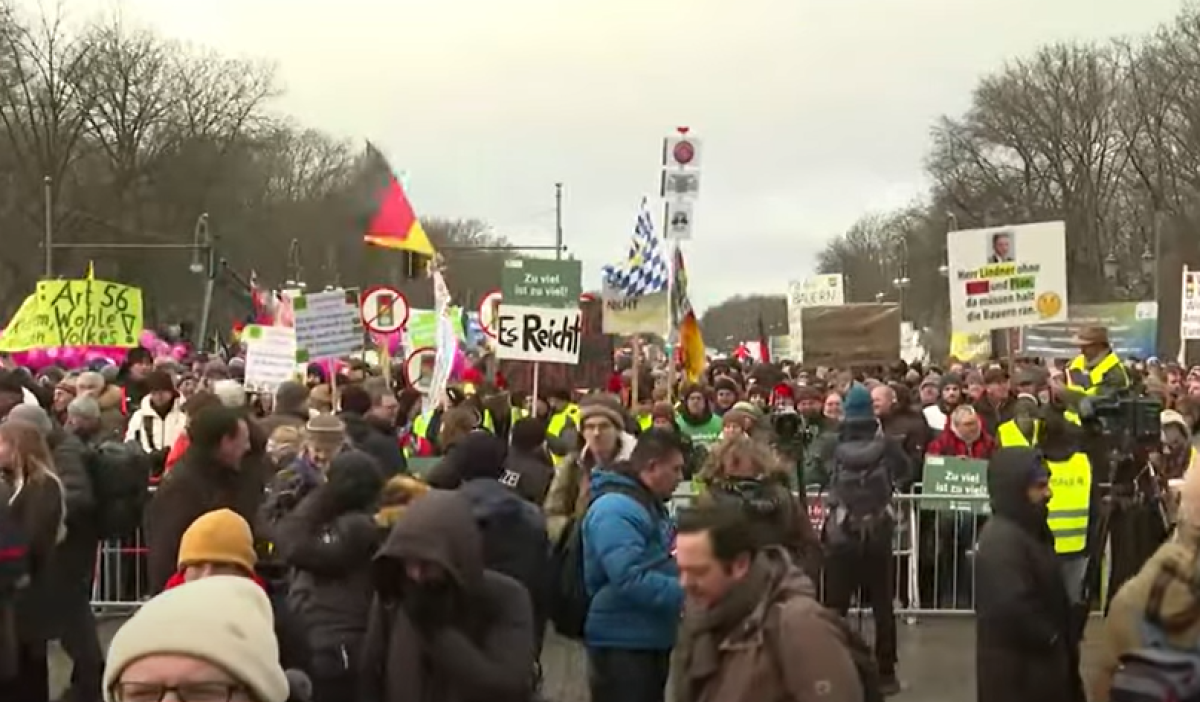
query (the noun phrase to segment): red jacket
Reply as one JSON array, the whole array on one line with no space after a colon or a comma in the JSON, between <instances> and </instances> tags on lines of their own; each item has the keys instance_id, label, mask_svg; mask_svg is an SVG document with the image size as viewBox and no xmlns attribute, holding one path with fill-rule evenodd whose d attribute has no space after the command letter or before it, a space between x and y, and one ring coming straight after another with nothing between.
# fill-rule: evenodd
<instances>
[{"instance_id":1,"label":"red jacket","mask_svg":"<svg viewBox=\"0 0 1200 702\"><path fill-rule=\"evenodd\" d=\"M184 571L181 569L168 579L163 589L164 591L185 584ZM251 579L261 587L266 593L267 589L266 583L258 575L251 575Z\"/></svg>"},{"instance_id":2,"label":"red jacket","mask_svg":"<svg viewBox=\"0 0 1200 702\"><path fill-rule=\"evenodd\" d=\"M940 435L929 444L926 449L927 455L980 459L987 460L998 447L992 436L982 430L978 439L969 445L954 432L951 428L947 427Z\"/></svg>"}]
</instances>

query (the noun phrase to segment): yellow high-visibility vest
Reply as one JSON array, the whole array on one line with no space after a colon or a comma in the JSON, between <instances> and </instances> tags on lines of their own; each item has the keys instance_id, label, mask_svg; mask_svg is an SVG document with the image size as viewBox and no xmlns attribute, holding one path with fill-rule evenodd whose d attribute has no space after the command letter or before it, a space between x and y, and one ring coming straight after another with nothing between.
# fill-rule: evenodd
<instances>
[{"instance_id":1,"label":"yellow high-visibility vest","mask_svg":"<svg viewBox=\"0 0 1200 702\"><path fill-rule=\"evenodd\" d=\"M414 420L411 430L411 434L422 439L429 440L426 434L428 430L429 418L431 414L421 413ZM414 448L408 441L403 449L406 458L412 458L415 453Z\"/></svg>"},{"instance_id":2,"label":"yellow high-visibility vest","mask_svg":"<svg viewBox=\"0 0 1200 702\"><path fill-rule=\"evenodd\" d=\"M1083 551L1087 545L1092 479L1090 461L1085 453L1079 452L1066 461L1046 461L1051 474L1050 481L1052 496L1048 506L1048 525L1055 538L1055 551L1059 554L1074 554Z\"/></svg>"},{"instance_id":3,"label":"yellow high-visibility vest","mask_svg":"<svg viewBox=\"0 0 1200 702\"><path fill-rule=\"evenodd\" d=\"M1010 420L1000 425L997 430L997 439L1001 447L1031 447L1032 445L1030 441L1016 424L1015 420ZM1034 419L1034 426L1033 443L1036 443L1040 435L1041 425L1041 421Z\"/></svg>"},{"instance_id":4,"label":"yellow high-visibility vest","mask_svg":"<svg viewBox=\"0 0 1200 702\"><path fill-rule=\"evenodd\" d=\"M638 421L639 428L643 431L650 429L653 423L653 416L649 414L639 416Z\"/></svg>"},{"instance_id":5,"label":"yellow high-visibility vest","mask_svg":"<svg viewBox=\"0 0 1200 702\"><path fill-rule=\"evenodd\" d=\"M1121 368L1125 387L1129 385L1129 379L1128 374L1117 355L1111 352L1090 371L1086 370L1087 360L1082 354L1073 359L1066 369L1066 388L1090 396L1096 395L1106 374L1115 367ZM1064 418L1076 425L1082 424L1079 415L1070 409L1064 412Z\"/></svg>"},{"instance_id":6,"label":"yellow high-visibility vest","mask_svg":"<svg viewBox=\"0 0 1200 702\"><path fill-rule=\"evenodd\" d=\"M551 416L547 426L547 436L551 438L557 438L566 428L569 419L577 428L579 423L578 417L579 413L579 407L573 403L568 405L558 412ZM565 460L566 456L556 454L551 452L552 463L556 466L561 465Z\"/></svg>"}]
</instances>

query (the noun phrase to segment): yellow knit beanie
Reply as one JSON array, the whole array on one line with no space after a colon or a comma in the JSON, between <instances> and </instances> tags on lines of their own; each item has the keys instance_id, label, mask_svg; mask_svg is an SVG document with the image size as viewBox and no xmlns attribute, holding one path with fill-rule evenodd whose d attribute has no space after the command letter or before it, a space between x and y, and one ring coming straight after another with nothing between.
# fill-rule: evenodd
<instances>
[{"instance_id":1,"label":"yellow knit beanie","mask_svg":"<svg viewBox=\"0 0 1200 702\"><path fill-rule=\"evenodd\" d=\"M244 518L230 509L218 509L201 515L186 530L180 542L177 564L181 570L191 565L204 563L227 564L239 566L249 574L253 574L257 560L251 528Z\"/></svg>"}]
</instances>

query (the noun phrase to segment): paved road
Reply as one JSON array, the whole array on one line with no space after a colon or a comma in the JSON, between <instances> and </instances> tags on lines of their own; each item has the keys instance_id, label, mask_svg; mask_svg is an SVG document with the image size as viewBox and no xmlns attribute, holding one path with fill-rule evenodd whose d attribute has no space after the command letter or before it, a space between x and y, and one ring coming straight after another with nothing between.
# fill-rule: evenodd
<instances>
[{"instance_id":1,"label":"paved road","mask_svg":"<svg viewBox=\"0 0 1200 702\"><path fill-rule=\"evenodd\" d=\"M961 702L975 698L974 681L974 624L972 618L926 618L914 625L900 625L900 670L906 689L894 702ZM546 693L550 702L587 702L586 681L586 664L583 654L575 644L552 635L548 638L543 660L547 680ZM56 692L64 685L69 673L69 661L56 649L51 655L51 676ZM110 620L101 624L100 629L105 647L121 620ZM1090 646L1085 642L1084 658L1086 666ZM1095 627L1087 639L1094 645Z\"/></svg>"}]
</instances>

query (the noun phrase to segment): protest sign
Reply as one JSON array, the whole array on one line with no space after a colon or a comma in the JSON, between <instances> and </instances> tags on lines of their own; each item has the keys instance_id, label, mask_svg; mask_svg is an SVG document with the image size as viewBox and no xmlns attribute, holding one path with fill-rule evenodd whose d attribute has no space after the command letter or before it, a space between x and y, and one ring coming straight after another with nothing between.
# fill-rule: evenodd
<instances>
[{"instance_id":1,"label":"protest sign","mask_svg":"<svg viewBox=\"0 0 1200 702\"><path fill-rule=\"evenodd\" d=\"M296 334L293 328L256 325L249 325L243 329L242 338L246 347L246 361L244 373L244 385L249 390L274 392L281 383L296 379L297 373L296 348Z\"/></svg>"},{"instance_id":2,"label":"protest sign","mask_svg":"<svg viewBox=\"0 0 1200 702\"><path fill-rule=\"evenodd\" d=\"M803 280L790 282L787 299L787 308L789 332L789 348L786 356L797 361L804 361L803 326L803 309L807 307L831 307L845 305L844 280L842 274L822 274L811 276Z\"/></svg>"},{"instance_id":3,"label":"protest sign","mask_svg":"<svg viewBox=\"0 0 1200 702\"><path fill-rule=\"evenodd\" d=\"M558 308L574 308L578 306L581 289L581 262L573 260L560 260L533 258L514 258L506 261L502 270L501 287L501 303L525 307Z\"/></svg>"},{"instance_id":4,"label":"protest sign","mask_svg":"<svg viewBox=\"0 0 1200 702\"><path fill-rule=\"evenodd\" d=\"M338 290L296 296L293 300L295 319L296 363L305 363L318 360L335 359L361 352L365 348L360 314L358 290Z\"/></svg>"},{"instance_id":5,"label":"protest sign","mask_svg":"<svg viewBox=\"0 0 1200 702\"><path fill-rule=\"evenodd\" d=\"M969 512L977 514L986 514L990 512L987 489L987 460L952 457L928 456L925 462L922 475L922 490L920 498L921 510L940 511Z\"/></svg>"},{"instance_id":6,"label":"protest sign","mask_svg":"<svg viewBox=\"0 0 1200 702\"><path fill-rule=\"evenodd\" d=\"M568 309L544 308L502 304L497 326L497 357L501 359L573 364L578 362L583 329L580 308Z\"/></svg>"},{"instance_id":7,"label":"protest sign","mask_svg":"<svg viewBox=\"0 0 1200 702\"><path fill-rule=\"evenodd\" d=\"M43 281L38 283L36 293L24 302L0 342L0 352L15 352L43 348L92 346L131 348L137 346L143 325L142 293L139 288L96 279Z\"/></svg>"},{"instance_id":8,"label":"protest sign","mask_svg":"<svg viewBox=\"0 0 1200 702\"><path fill-rule=\"evenodd\" d=\"M1071 340L1083 327L1094 326L1107 327L1112 350L1123 358L1146 358L1157 355L1157 305L1152 302L1117 302L1112 303L1069 306L1069 321L1065 322L1027 327L1022 330L1021 351L1025 355L1047 358L1073 358L1079 354L1079 349Z\"/></svg>"},{"instance_id":9,"label":"protest sign","mask_svg":"<svg viewBox=\"0 0 1200 702\"><path fill-rule=\"evenodd\" d=\"M835 366L844 368L859 365L888 365L900 356L900 311L898 305L890 303L876 304L859 304L802 308L802 324L808 332L802 338L804 359L807 364Z\"/></svg>"},{"instance_id":10,"label":"protest sign","mask_svg":"<svg viewBox=\"0 0 1200 702\"><path fill-rule=\"evenodd\" d=\"M1065 240L1065 224L1061 221L948 232L947 238L949 294L952 312L952 327L955 332L982 332L1047 323L1066 321L1068 312Z\"/></svg>"},{"instance_id":11,"label":"protest sign","mask_svg":"<svg viewBox=\"0 0 1200 702\"><path fill-rule=\"evenodd\" d=\"M604 388L612 373L614 346L614 337L605 333L602 328L603 302L597 298L581 301L582 334L577 364L543 364L540 368L540 384L546 388ZM533 364L510 361L501 361L500 370L510 390L530 393L534 391L533 374Z\"/></svg>"},{"instance_id":12,"label":"protest sign","mask_svg":"<svg viewBox=\"0 0 1200 702\"><path fill-rule=\"evenodd\" d=\"M666 336L668 329L668 293L664 291L639 297L629 298L612 288L605 285L601 292L602 307L602 327L605 334L626 335L648 333Z\"/></svg>"}]
</instances>

